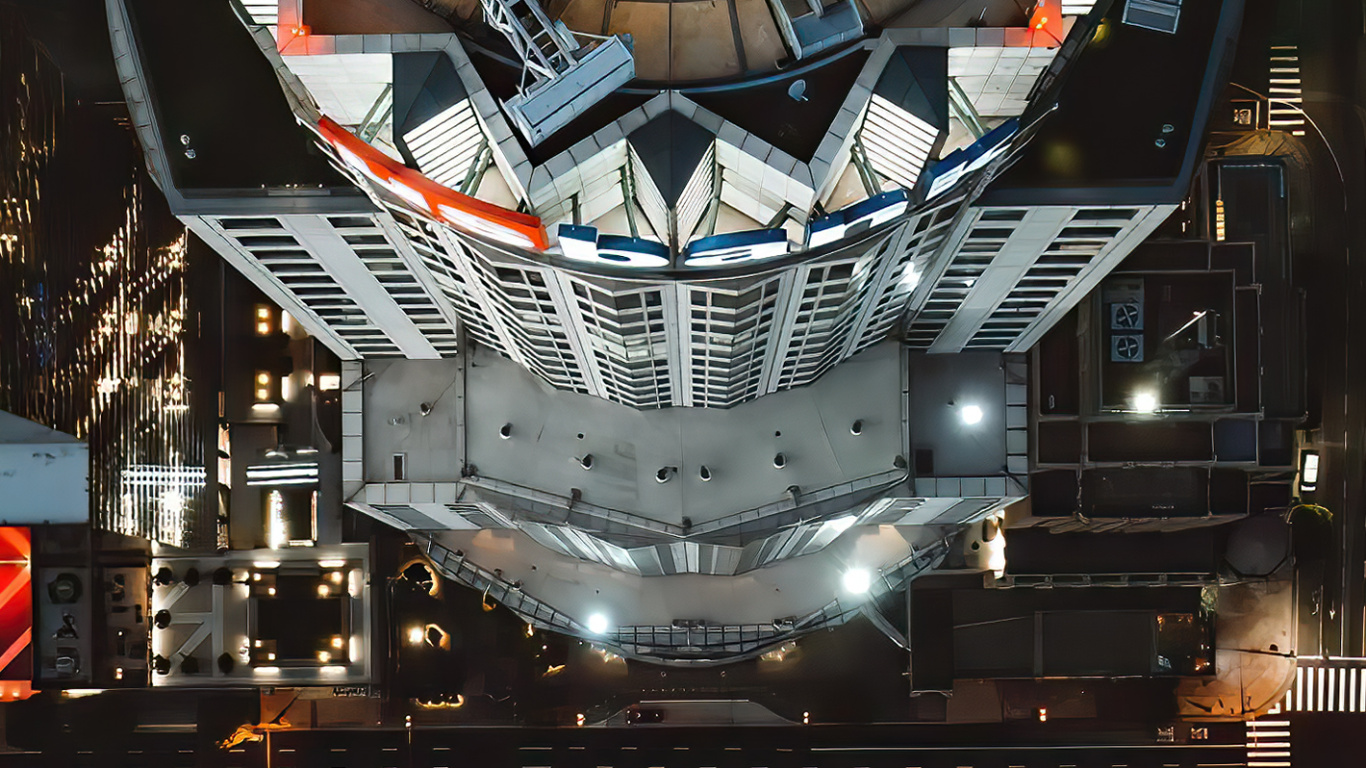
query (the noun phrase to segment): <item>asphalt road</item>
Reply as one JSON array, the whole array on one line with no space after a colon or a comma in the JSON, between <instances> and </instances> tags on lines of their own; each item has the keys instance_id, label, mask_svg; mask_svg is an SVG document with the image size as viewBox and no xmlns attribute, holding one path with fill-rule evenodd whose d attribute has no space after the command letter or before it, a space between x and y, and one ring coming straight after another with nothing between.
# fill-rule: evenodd
<instances>
[{"instance_id":1,"label":"asphalt road","mask_svg":"<svg viewBox=\"0 0 1366 768\"><path fill-rule=\"evenodd\" d=\"M828 768L1012 768L1229 768L1246 765L1246 749L1237 726L1210 733L1226 743L1155 744L1117 743L1116 734L1068 732L1069 723L1029 724L1032 731L1001 739L980 738L970 729L957 728L956 741L974 742L972 748L946 742L953 732L943 728L892 726L834 726L730 728L682 728L639 726L632 728L492 729L472 728L278 732L271 735L268 742L248 743L229 751L205 748L193 733L134 733L116 743L88 745L50 751L45 755L0 755L0 766L142 767L303 768L439 768L443 766L479 766L483 768L684 768ZM1041 739L1077 741L1068 745L1038 743Z\"/></svg>"},{"instance_id":2,"label":"asphalt road","mask_svg":"<svg viewBox=\"0 0 1366 768\"><path fill-rule=\"evenodd\" d=\"M1366 352L1360 341L1366 337L1366 248L1366 157L1366 80L1361 77L1364 62L1362 6L1358 0L1284 0L1281 17L1298 27L1297 40L1276 40L1299 43L1304 87L1303 108L1318 129L1308 125L1304 141L1313 161L1314 243L1297 266L1308 292L1309 373L1311 390L1321 391L1322 460L1320 489L1313 498L1333 511L1337 544L1325 564L1323 608L1320 612L1322 651L1335 655L1363 655L1363 557L1366 553L1366 515L1362 514L1366 491ZM1301 643L1300 654L1318 651Z\"/></svg>"}]
</instances>

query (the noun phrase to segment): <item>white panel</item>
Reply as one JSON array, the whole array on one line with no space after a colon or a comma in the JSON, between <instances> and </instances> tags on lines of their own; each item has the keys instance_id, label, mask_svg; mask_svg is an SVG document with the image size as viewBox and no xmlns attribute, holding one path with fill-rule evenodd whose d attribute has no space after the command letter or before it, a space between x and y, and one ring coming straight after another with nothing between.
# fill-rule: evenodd
<instances>
[{"instance_id":1,"label":"white panel","mask_svg":"<svg viewBox=\"0 0 1366 768\"><path fill-rule=\"evenodd\" d=\"M87 444L74 442L68 443L18 444L0 444L0 497L5 501L0 507L0 524L84 523L89 521L88 477L89 457Z\"/></svg>"},{"instance_id":2,"label":"white panel","mask_svg":"<svg viewBox=\"0 0 1366 768\"><path fill-rule=\"evenodd\" d=\"M322 113L344 126L353 126L361 123L386 86L392 84L392 55L387 53L358 53L297 56L286 56L283 61L299 78L309 90Z\"/></svg>"}]
</instances>

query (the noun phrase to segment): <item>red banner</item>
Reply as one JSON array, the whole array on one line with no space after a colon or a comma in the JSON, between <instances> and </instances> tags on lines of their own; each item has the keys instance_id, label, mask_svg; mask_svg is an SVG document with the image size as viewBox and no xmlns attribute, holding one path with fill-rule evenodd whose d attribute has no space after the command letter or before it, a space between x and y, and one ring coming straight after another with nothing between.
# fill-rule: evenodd
<instances>
[{"instance_id":1,"label":"red banner","mask_svg":"<svg viewBox=\"0 0 1366 768\"><path fill-rule=\"evenodd\" d=\"M329 118L323 116L317 128L346 163L417 210L460 229L513 245L542 250L548 247L546 232L539 217L506 209L450 189L409 168L363 141Z\"/></svg>"},{"instance_id":2,"label":"red banner","mask_svg":"<svg viewBox=\"0 0 1366 768\"><path fill-rule=\"evenodd\" d=\"M19 527L0 527L0 681L30 681L33 675L31 643L33 614L30 559L31 541L29 528Z\"/></svg>"}]
</instances>

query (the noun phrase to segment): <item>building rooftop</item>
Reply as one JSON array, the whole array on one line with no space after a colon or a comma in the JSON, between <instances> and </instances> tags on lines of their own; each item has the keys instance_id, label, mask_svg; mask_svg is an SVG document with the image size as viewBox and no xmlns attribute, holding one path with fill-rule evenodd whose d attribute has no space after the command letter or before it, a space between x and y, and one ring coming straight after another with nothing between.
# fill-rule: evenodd
<instances>
[{"instance_id":1,"label":"building rooftop","mask_svg":"<svg viewBox=\"0 0 1366 768\"><path fill-rule=\"evenodd\" d=\"M465 395L469 404L465 426L467 460L480 477L563 497L581 487L583 502L679 527L687 517L694 526L788 499L791 486L810 492L893 471L896 457L902 454L900 350L886 343L854 357L811 385L771 395L730 409L678 408L642 410L550 387L513 362L478 348L468 366ZM367 478L380 483L389 476L385 463L393 453L409 453L408 479L418 482L452 482L459 478L459 440L455 426L437 409L427 418L416 415L417 403L430 400L450 383L460 365L454 361L398 361L374 366L377 374L366 383L366 436ZM782 453L787 463L784 469L774 468L775 455ZM863 421L860 435L850 434L855 420ZM580 461L591 454L592 470L584 470ZM656 481L660 470L670 471L667 482ZM707 481L698 476L703 465L712 473ZM508 439L499 435L504 425L510 425Z\"/></svg>"},{"instance_id":2,"label":"building rooftop","mask_svg":"<svg viewBox=\"0 0 1366 768\"><path fill-rule=\"evenodd\" d=\"M126 4L157 113L162 142L175 185L182 190L247 189L290 186L351 188L351 184L331 167L326 158L312 146L308 133L301 130L287 103L275 73L228 2L166 2L162 0L130 0ZM194 159L186 158L186 149L194 149ZM182 136L190 137L188 145L182 145Z\"/></svg>"},{"instance_id":3,"label":"building rooftop","mask_svg":"<svg viewBox=\"0 0 1366 768\"><path fill-rule=\"evenodd\" d=\"M1213 100L1223 87L1242 14L1242 1L1183 3L1175 35L1121 23L1127 0L1114 0L1091 39L1076 53L1075 65L1053 84L1057 110L1045 116L1036 138L1028 144L1017 161L994 182L982 200L984 204L1044 203L1079 204L1106 202L1106 188L1152 187L1155 201L1174 202L1184 195L1193 163L1201 145ZM1040 114L1052 100L1044 96L1036 106ZM1132 191L1126 191L1126 200L1134 200Z\"/></svg>"}]
</instances>

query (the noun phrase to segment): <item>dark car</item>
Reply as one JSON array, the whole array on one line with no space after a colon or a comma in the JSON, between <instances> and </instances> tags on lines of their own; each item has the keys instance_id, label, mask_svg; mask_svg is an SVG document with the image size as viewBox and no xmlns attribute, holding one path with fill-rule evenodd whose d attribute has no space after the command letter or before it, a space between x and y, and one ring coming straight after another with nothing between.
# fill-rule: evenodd
<instances>
[{"instance_id":1,"label":"dark car","mask_svg":"<svg viewBox=\"0 0 1366 768\"><path fill-rule=\"evenodd\" d=\"M650 724L663 722L665 714L663 710L659 709L637 708L631 708L627 710L626 717L627 723L632 725L639 724Z\"/></svg>"}]
</instances>

